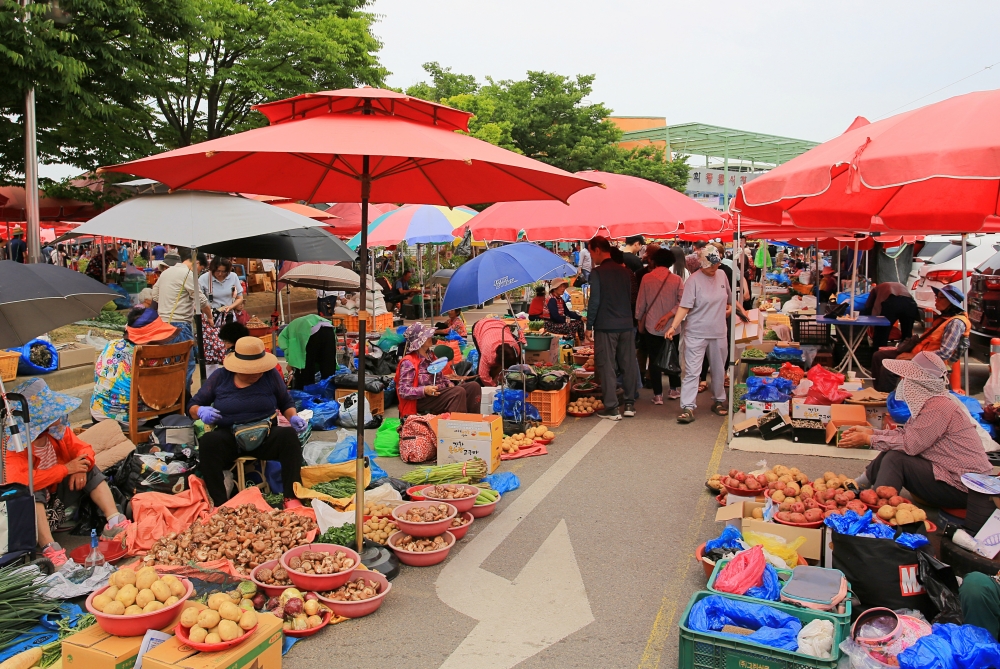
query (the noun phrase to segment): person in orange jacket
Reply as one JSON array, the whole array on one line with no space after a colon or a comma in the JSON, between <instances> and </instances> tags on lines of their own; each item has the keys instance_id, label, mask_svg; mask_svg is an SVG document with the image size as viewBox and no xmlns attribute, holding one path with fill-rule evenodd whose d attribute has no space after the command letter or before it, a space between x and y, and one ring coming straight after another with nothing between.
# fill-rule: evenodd
<instances>
[{"instance_id":1,"label":"person in orange jacket","mask_svg":"<svg viewBox=\"0 0 1000 669\"><path fill-rule=\"evenodd\" d=\"M7 481L28 485L28 465L26 445L22 441L27 437L32 443L34 493L36 512L37 540L43 556L51 560L57 569L67 562L66 552L53 538L46 511L51 499L58 498L69 508L85 494L91 498L108 520L102 534L103 539L114 539L129 525L129 521L119 512L105 477L95 465L95 454L91 446L77 437L69 426L69 416L81 403L81 399L53 391L40 378L30 378L9 392L22 394L27 400L30 421L26 426L20 417L17 421L24 451L7 450L5 464Z\"/></svg>"}]
</instances>

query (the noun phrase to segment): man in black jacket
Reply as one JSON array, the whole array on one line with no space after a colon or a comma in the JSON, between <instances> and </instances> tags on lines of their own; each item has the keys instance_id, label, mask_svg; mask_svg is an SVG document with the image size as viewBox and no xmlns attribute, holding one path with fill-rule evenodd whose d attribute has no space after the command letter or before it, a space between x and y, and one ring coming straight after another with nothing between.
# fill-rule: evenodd
<instances>
[{"instance_id":1,"label":"man in black jacket","mask_svg":"<svg viewBox=\"0 0 1000 669\"><path fill-rule=\"evenodd\" d=\"M597 374L602 390L605 408L599 412L600 417L619 421L616 372L619 368L623 375L624 401L623 416L634 417L636 396L638 385L631 289L634 275L628 268L611 260L611 247L607 238L595 237L587 243L594 265L590 278L590 298L587 314L587 335L595 344L594 356Z\"/></svg>"}]
</instances>

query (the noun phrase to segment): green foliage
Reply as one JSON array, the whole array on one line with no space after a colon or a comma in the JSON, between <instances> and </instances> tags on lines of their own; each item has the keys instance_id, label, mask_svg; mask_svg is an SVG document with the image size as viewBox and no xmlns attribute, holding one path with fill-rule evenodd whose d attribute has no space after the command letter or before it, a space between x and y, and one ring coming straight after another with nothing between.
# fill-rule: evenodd
<instances>
[{"instance_id":1,"label":"green foliage","mask_svg":"<svg viewBox=\"0 0 1000 669\"><path fill-rule=\"evenodd\" d=\"M669 161L665 159L665 150L652 146L645 146L628 149L618 147L614 158L605 165L604 170L609 172L628 175L643 178L672 188L682 193L686 190L689 175L690 167L687 163L687 156L680 155Z\"/></svg>"},{"instance_id":2,"label":"green foliage","mask_svg":"<svg viewBox=\"0 0 1000 669\"><path fill-rule=\"evenodd\" d=\"M436 62L429 62L422 66L431 78L431 83L423 82L419 83L406 89L406 94L426 100L435 102L439 102L458 95L473 94L480 88L474 76L452 73L451 68L443 67Z\"/></svg>"}]
</instances>

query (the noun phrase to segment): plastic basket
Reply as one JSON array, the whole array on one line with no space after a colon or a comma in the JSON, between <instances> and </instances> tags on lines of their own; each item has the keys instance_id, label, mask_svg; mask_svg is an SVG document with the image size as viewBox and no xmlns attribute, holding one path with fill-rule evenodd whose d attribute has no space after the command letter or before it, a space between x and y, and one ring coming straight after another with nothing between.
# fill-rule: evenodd
<instances>
[{"instance_id":1,"label":"plastic basket","mask_svg":"<svg viewBox=\"0 0 1000 669\"><path fill-rule=\"evenodd\" d=\"M18 362L20 358L20 352L4 351L0 351L0 380L5 382L13 381L17 375Z\"/></svg>"},{"instance_id":2,"label":"plastic basket","mask_svg":"<svg viewBox=\"0 0 1000 669\"><path fill-rule=\"evenodd\" d=\"M543 424L550 428L557 427L565 420L570 391L569 382L559 391L534 391L529 394L528 401L538 409Z\"/></svg>"},{"instance_id":3,"label":"plastic basket","mask_svg":"<svg viewBox=\"0 0 1000 669\"><path fill-rule=\"evenodd\" d=\"M735 599L757 603L767 603L781 610L792 613L803 609L791 604L776 602L765 602L759 599L722 592L715 589L714 584L721 570L730 560L724 559L717 562L713 571L708 580L707 589L715 594L720 594ZM845 604L845 613L839 613L832 611L823 612L837 620L836 627L841 629L841 638L846 638L850 630L852 609L851 602L853 594L849 589ZM778 569L779 579L784 583L792 574L791 570L784 570Z\"/></svg>"},{"instance_id":4,"label":"plastic basket","mask_svg":"<svg viewBox=\"0 0 1000 669\"><path fill-rule=\"evenodd\" d=\"M825 324L817 323L815 319L797 318L792 320L793 337L801 344L812 345L826 345L830 343L831 339L831 325Z\"/></svg>"},{"instance_id":5,"label":"plastic basket","mask_svg":"<svg viewBox=\"0 0 1000 669\"><path fill-rule=\"evenodd\" d=\"M273 333L269 333L265 335L259 335L258 338L262 341L267 352L273 352Z\"/></svg>"},{"instance_id":6,"label":"plastic basket","mask_svg":"<svg viewBox=\"0 0 1000 669\"><path fill-rule=\"evenodd\" d=\"M366 397L372 416L377 415L384 414L385 410L385 396L384 392L378 392L366 391ZM341 388L335 389L335 400L339 401L344 397L357 392L357 389Z\"/></svg>"},{"instance_id":7,"label":"plastic basket","mask_svg":"<svg viewBox=\"0 0 1000 669\"><path fill-rule=\"evenodd\" d=\"M787 612L801 620L804 626L816 618L829 620L834 626L834 641L831 659L823 659L799 653L769 647L707 632L698 632L687 628L691 607L700 600L718 593L699 591L693 595L681 618L679 635L678 666L687 669L730 669L743 668L766 669L837 669L840 655L839 645L844 639L844 633L834 618L827 613L806 609L795 609ZM720 595L730 599L731 595Z\"/></svg>"}]
</instances>

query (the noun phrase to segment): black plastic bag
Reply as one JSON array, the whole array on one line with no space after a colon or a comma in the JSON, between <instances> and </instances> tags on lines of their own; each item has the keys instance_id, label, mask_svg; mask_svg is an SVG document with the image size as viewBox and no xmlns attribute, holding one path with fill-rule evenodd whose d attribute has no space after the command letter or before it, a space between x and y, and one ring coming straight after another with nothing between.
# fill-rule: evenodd
<instances>
[{"instance_id":1,"label":"black plastic bag","mask_svg":"<svg viewBox=\"0 0 1000 669\"><path fill-rule=\"evenodd\" d=\"M660 352L653 364L660 369L669 374L681 374L679 348L675 337L670 339L666 339Z\"/></svg>"},{"instance_id":2,"label":"black plastic bag","mask_svg":"<svg viewBox=\"0 0 1000 669\"><path fill-rule=\"evenodd\" d=\"M569 381L569 376L565 371L559 370L548 371L541 375L538 380L538 389L545 391L557 391L562 389Z\"/></svg>"},{"instance_id":3,"label":"black plastic bag","mask_svg":"<svg viewBox=\"0 0 1000 669\"><path fill-rule=\"evenodd\" d=\"M961 605L958 594L959 586L956 578L950 566L940 561L928 553L921 551L917 551L917 556L919 568L918 574L920 582L939 611L938 615L930 621L935 624L951 623L962 626L964 620Z\"/></svg>"},{"instance_id":4,"label":"black plastic bag","mask_svg":"<svg viewBox=\"0 0 1000 669\"><path fill-rule=\"evenodd\" d=\"M841 570L849 582L863 609L881 606L893 609L918 609L929 620L938 614L938 608L920 580L918 553L923 553L927 547L915 551L905 547L891 539L879 539L833 532L833 568Z\"/></svg>"}]
</instances>

